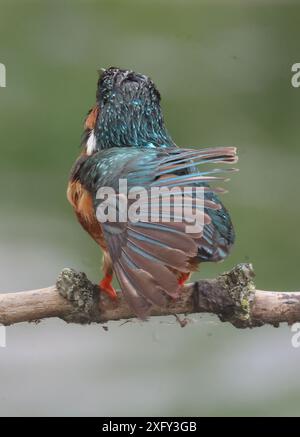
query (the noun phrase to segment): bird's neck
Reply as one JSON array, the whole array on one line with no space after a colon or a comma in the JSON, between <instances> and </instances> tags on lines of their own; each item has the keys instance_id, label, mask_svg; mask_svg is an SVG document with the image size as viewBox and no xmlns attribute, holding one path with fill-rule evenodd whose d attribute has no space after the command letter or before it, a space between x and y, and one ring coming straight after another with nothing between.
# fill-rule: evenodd
<instances>
[{"instance_id":1,"label":"bird's neck","mask_svg":"<svg viewBox=\"0 0 300 437\"><path fill-rule=\"evenodd\" d=\"M96 143L98 150L114 147L126 147L130 146L137 147L147 147L151 148L160 147L171 147L175 145L171 137L165 127L160 107L140 107L138 101L135 106L134 102L130 105L122 106L116 109L108 107L101 111L99 117L95 130Z\"/></svg>"}]
</instances>

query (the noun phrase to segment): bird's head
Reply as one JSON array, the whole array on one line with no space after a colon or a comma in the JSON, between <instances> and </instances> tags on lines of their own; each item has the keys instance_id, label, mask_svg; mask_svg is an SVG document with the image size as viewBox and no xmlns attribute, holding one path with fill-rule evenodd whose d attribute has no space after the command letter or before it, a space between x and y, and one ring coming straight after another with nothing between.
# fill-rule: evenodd
<instances>
[{"instance_id":1,"label":"bird's head","mask_svg":"<svg viewBox=\"0 0 300 437\"><path fill-rule=\"evenodd\" d=\"M97 101L101 109L104 109L107 105L116 110L122 105L127 105L128 109L133 108L154 107L160 104L160 95L152 80L148 77L130 70L127 70L111 67L105 70L101 70L97 89Z\"/></svg>"},{"instance_id":2,"label":"bird's head","mask_svg":"<svg viewBox=\"0 0 300 437\"><path fill-rule=\"evenodd\" d=\"M148 77L130 70L119 69L115 67L111 67L101 71L98 82L96 95L98 114L93 134L94 151L114 147L124 147L128 146L143 147L164 147L174 144L164 126L163 118L160 105L160 94L152 80Z\"/></svg>"}]
</instances>

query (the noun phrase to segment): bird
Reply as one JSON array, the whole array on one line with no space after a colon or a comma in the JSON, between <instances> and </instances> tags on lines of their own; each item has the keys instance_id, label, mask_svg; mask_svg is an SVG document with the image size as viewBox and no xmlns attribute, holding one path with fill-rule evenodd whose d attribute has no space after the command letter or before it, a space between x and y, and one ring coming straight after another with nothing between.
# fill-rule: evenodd
<instances>
[{"instance_id":1,"label":"bird","mask_svg":"<svg viewBox=\"0 0 300 437\"><path fill-rule=\"evenodd\" d=\"M229 213L218 197L226 190L213 186L215 181L227 180L226 173L235 172L236 168L218 168L219 164L235 164L237 160L237 148L232 146L221 146L200 148L178 147L165 126L161 105L161 95L153 81L148 76L133 71L115 67L100 70L96 93L96 101L85 118L80 154L72 167L68 183L67 196L81 225L103 250L103 278L99 284L100 290L117 302L118 294L112 285L113 275L117 277L124 297L136 316L142 320L147 319L153 307L166 305L184 292L184 284L202 263L222 261L230 252L235 240L235 233ZM149 195L148 199L143 201L142 207L150 205L149 200L155 188L174 190L169 215L165 221L162 207L165 198L155 194L151 200L151 221L147 212L141 220L131 220L126 216L125 220L103 221L98 219L98 212L101 202L97 193L104 187L112 189L119 201L128 201L127 208L131 207L134 201L127 192L123 193L120 181L126 182L127 189ZM186 217L178 221L179 199L189 200ZM192 223L198 211L202 226L187 233L187 224ZM202 210L195 205L196 188L202 192ZM120 206L108 201L108 206L114 207L119 218Z\"/></svg>"}]
</instances>

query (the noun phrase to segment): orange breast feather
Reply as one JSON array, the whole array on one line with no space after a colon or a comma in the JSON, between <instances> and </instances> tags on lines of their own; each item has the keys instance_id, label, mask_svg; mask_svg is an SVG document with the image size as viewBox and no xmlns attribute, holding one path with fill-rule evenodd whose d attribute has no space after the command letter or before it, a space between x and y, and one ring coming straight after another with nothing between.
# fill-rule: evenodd
<instances>
[{"instance_id":1,"label":"orange breast feather","mask_svg":"<svg viewBox=\"0 0 300 437\"><path fill-rule=\"evenodd\" d=\"M85 128L90 130L94 129L99 112L99 108L96 104L90 111L85 121Z\"/></svg>"},{"instance_id":2,"label":"orange breast feather","mask_svg":"<svg viewBox=\"0 0 300 437\"><path fill-rule=\"evenodd\" d=\"M101 247L101 248L105 250L107 249L103 235L101 226L96 217L94 209L92 197L90 193L85 189L79 181L71 181L68 186L67 193L67 197L74 209L78 219L80 223L83 227Z\"/></svg>"}]
</instances>

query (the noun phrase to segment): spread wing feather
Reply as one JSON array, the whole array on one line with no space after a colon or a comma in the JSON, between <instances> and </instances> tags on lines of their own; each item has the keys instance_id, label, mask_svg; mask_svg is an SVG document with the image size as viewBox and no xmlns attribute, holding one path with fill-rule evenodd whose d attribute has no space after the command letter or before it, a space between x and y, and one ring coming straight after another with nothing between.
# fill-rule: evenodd
<instances>
[{"instance_id":1,"label":"spread wing feather","mask_svg":"<svg viewBox=\"0 0 300 437\"><path fill-rule=\"evenodd\" d=\"M224 169L214 169L203 171L197 170L197 166L204 164L231 164L237 162L236 149L231 146L198 150L173 148L165 150L121 148L116 148L98 152L87 161L84 173L87 185L95 200L95 209L98 205L96 193L98 188L110 182L101 172L100 163L105 170L105 174L114 174L114 178L110 183L116 187L116 180L120 178L127 179L128 190L137 186L146 189L149 195L153 187L162 187L175 188L169 220L162 221L165 216L162 206L165 197L153 196L151 207L148 203L150 195L141 208L145 213L140 215L140 221L114 222L106 222L101 225L115 272L125 296L135 312L141 319L146 317L152 305L165 305L169 297L174 298L178 296L180 289L175 272L191 272L190 261L198 257L201 249L204 257L214 257L216 232L211 215L223 210L216 194L224 190L209 187L206 182L225 180L220 174L224 173ZM182 218L180 214L182 198L181 186L189 189L184 193L192 202L195 195L193 189L197 186L202 186L205 193L203 217L204 229L190 233L186 233L186 225L190 223L195 215L198 206L191 202L185 213L182 221L175 221ZM226 241L218 242L218 251L226 251ZM236 169L227 169L226 173L234 171ZM141 189L137 187L136 194ZM134 202L129 200L129 206Z\"/></svg>"}]
</instances>

